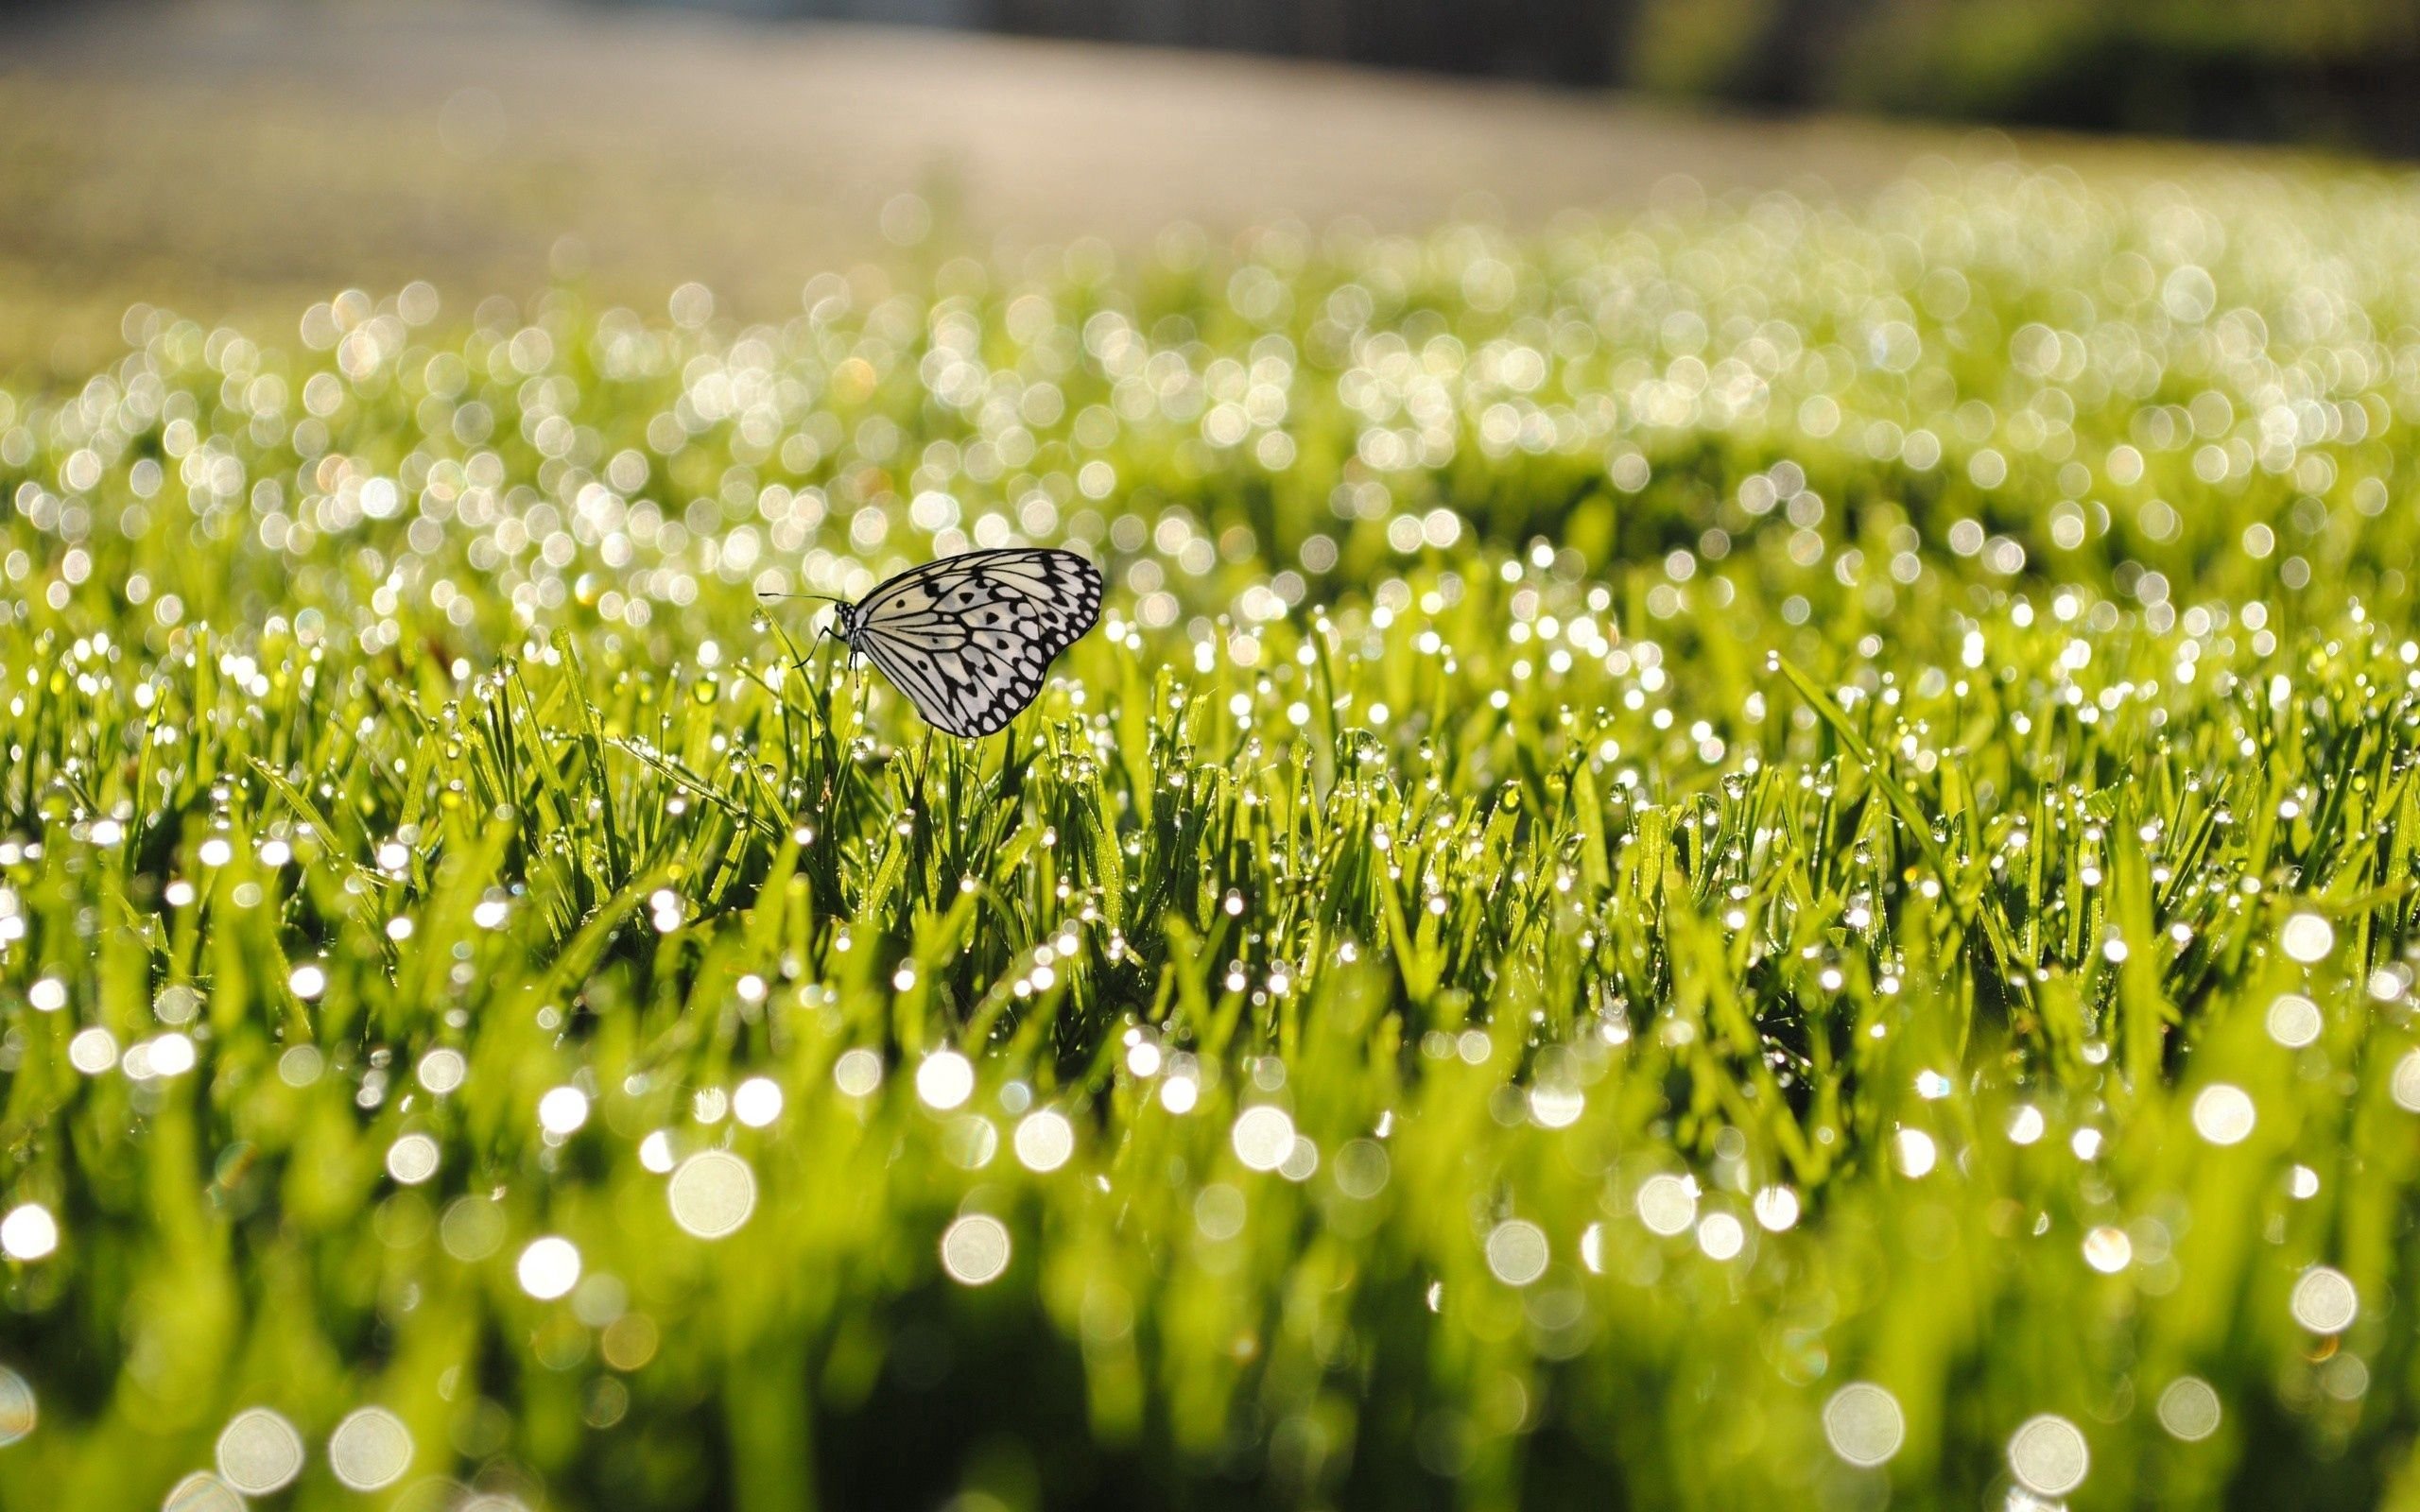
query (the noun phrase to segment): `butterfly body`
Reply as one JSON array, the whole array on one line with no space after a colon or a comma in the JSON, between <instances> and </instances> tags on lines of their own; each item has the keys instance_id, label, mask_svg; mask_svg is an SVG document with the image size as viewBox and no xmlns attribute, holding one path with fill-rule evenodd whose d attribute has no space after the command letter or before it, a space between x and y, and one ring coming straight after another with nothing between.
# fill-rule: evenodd
<instances>
[{"instance_id":1,"label":"butterfly body","mask_svg":"<svg viewBox=\"0 0 2420 1512\"><path fill-rule=\"evenodd\" d=\"M1098 622L1104 582L1098 568L1073 552L1053 548L1000 548L941 558L890 577L856 604L838 605L832 630L851 650L871 660L933 726L955 735L978 738L1001 730L1039 694L1051 661Z\"/></svg>"}]
</instances>

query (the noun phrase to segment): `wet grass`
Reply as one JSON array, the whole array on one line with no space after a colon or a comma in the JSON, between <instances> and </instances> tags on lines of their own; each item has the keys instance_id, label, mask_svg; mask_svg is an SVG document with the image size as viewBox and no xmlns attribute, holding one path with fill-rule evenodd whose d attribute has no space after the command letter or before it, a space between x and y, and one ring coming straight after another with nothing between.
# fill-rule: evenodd
<instances>
[{"instance_id":1,"label":"wet grass","mask_svg":"<svg viewBox=\"0 0 2420 1512\"><path fill-rule=\"evenodd\" d=\"M1942 171L1858 212L1771 195L1520 242L1474 227L1414 242L1273 232L1222 253L1170 236L1158 256L818 280L786 327L730 328L693 286L658 318L586 308L574 289L449 315L422 288L337 298L266 341L133 310L127 358L79 389L0 397L0 1500L108 1509L250 1490L292 1506L1539 1505L2374 1505L2409 1496L2416 1358L2400 1314L2420 1158L2411 994L2420 662L2410 577L2420 335L2409 186L2218 178L2117 198L2066 175ZM761 591L858 592L907 560L1005 539L1072 540L1113 574L1109 611L1004 739L942 741Z\"/></svg>"}]
</instances>

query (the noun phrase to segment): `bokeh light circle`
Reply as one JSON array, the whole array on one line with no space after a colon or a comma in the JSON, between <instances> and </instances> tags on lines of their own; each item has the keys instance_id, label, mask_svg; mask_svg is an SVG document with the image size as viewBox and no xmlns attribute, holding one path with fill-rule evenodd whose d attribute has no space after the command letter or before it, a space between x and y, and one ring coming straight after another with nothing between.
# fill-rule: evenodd
<instances>
[{"instance_id":1,"label":"bokeh light circle","mask_svg":"<svg viewBox=\"0 0 2420 1512\"><path fill-rule=\"evenodd\" d=\"M218 1473L233 1489L249 1496L266 1495L282 1488L299 1476L304 1462L304 1444L300 1435L286 1418L267 1407L254 1407L238 1413L222 1431L215 1446Z\"/></svg>"},{"instance_id":2,"label":"bokeh light circle","mask_svg":"<svg viewBox=\"0 0 2420 1512\"><path fill-rule=\"evenodd\" d=\"M985 1214L975 1214L957 1219L945 1229L939 1247L944 1269L952 1279L967 1286L983 1286L998 1279L1007 1269L1013 1250L1009 1230L998 1219Z\"/></svg>"},{"instance_id":3,"label":"bokeh light circle","mask_svg":"<svg viewBox=\"0 0 2420 1512\"><path fill-rule=\"evenodd\" d=\"M1822 1416L1826 1440L1840 1459L1863 1469L1883 1465L1897 1453L1905 1439L1905 1415L1895 1398L1884 1386L1861 1381L1842 1386L1826 1400Z\"/></svg>"},{"instance_id":4,"label":"bokeh light circle","mask_svg":"<svg viewBox=\"0 0 2420 1512\"><path fill-rule=\"evenodd\" d=\"M395 1482L408 1469L415 1446L406 1426L397 1415L380 1406L361 1407L344 1418L332 1434L327 1447L330 1467L337 1479L350 1488L362 1491L377 1490Z\"/></svg>"},{"instance_id":5,"label":"bokeh light circle","mask_svg":"<svg viewBox=\"0 0 2420 1512\"><path fill-rule=\"evenodd\" d=\"M735 1232L751 1216L757 1197L753 1171L744 1160L729 1151L712 1150L691 1157L676 1169L667 1185L667 1199L676 1223L693 1236L713 1241Z\"/></svg>"},{"instance_id":6,"label":"bokeh light circle","mask_svg":"<svg viewBox=\"0 0 2420 1512\"><path fill-rule=\"evenodd\" d=\"M2065 1418L2046 1413L2025 1421L2011 1436L2008 1447L2008 1460L2013 1475L2029 1489L2045 1497L2062 1497L2081 1486L2088 1473L2090 1459L2088 1444L2080 1429Z\"/></svg>"}]
</instances>

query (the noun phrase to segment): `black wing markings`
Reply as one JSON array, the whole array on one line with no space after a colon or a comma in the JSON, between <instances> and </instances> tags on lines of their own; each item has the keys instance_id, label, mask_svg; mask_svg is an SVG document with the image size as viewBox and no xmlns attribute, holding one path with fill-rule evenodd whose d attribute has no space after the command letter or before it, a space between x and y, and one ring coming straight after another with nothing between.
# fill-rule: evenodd
<instances>
[{"instance_id":1,"label":"black wing markings","mask_svg":"<svg viewBox=\"0 0 2420 1512\"><path fill-rule=\"evenodd\" d=\"M881 584L856 607L851 638L935 727L961 736L985 736L1006 727L1042 689L1049 662L1098 623L1103 582L1096 566L1074 553L1053 548L997 548L947 558L909 570Z\"/></svg>"}]
</instances>

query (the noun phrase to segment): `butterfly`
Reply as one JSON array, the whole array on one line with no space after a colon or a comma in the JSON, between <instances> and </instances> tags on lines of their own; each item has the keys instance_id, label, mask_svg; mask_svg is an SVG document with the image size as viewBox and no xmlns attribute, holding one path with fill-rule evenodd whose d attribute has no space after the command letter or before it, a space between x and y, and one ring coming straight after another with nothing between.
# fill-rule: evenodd
<instances>
[{"instance_id":1,"label":"butterfly","mask_svg":"<svg viewBox=\"0 0 2420 1512\"><path fill-rule=\"evenodd\" d=\"M1004 729L1040 692L1050 662L1098 623L1105 583L1098 567L1073 552L1053 548L1003 548L964 553L917 566L887 579L855 605L838 601L831 634L873 662L910 701L927 723L951 734L973 739Z\"/></svg>"}]
</instances>

